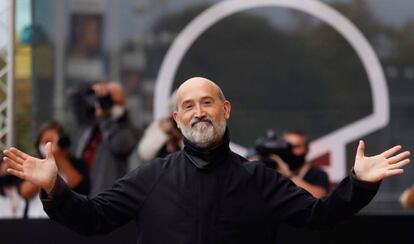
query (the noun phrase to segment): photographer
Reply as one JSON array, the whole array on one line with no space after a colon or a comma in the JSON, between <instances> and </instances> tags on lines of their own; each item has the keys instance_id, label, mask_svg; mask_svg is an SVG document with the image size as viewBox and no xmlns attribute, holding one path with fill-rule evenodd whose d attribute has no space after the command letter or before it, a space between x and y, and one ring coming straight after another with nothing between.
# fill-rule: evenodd
<instances>
[{"instance_id":1,"label":"photographer","mask_svg":"<svg viewBox=\"0 0 414 244\"><path fill-rule=\"evenodd\" d=\"M404 190L402 194L400 196L399 200L401 205L405 208L410 209L414 209L414 185Z\"/></svg>"},{"instance_id":2,"label":"photographer","mask_svg":"<svg viewBox=\"0 0 414 244\"><path fill-rule=\"evenodd\" d=\"M181 150L183 143L183 138L174 121L171 117L166 118L152 122L146 129L142 138L139 143L138 149L138 154L142 160L148 161L154 159L158 157L164 157L171 153Z\"/></svg>"},{"instance_id":3,"label":"photographer","mask_svg":"<svg viewBox=\"0 0 414 244\"><path fill-rule=\"evenodd\" d=\"M100 82L93 85L90 91L84 94L87 105L93 103L95 117L89 126L84 131L78 144L77 154L83 158L90 168L91 172L91 194L93 197L97 193L111 186L115 180L124 175L127 171L127 164L128 158L135 146L137 139L137 133L130 122L125 107L125 98L122 86L116 82Z\"/></svg>"},{"instance_id":4,"label":"photographer","mask_svg":"<svg viewBox=\"0 0 414 244\"><path fill-rule=\"evenodd\" d=\"M0 153L0 219L5 218L22 218L24 214L24 210L26 206L25 200L20 196L18 191L21 180L15 176L8 173L6 170L8 166L3 160L3 155L4 154Z\"/></svg>"},{"instance_id":5,"label":"photographer","mask_svg":"<svg viewBox=\"0 0 414 244\"><path fill-rule=\"evenodd\" d=\"M318 198L325 196L329 191L329 179L327 173L321 169L313 165L309 162L306 162L306 156L309 150L309 141L307 137L303 132L299 131L286 131L283 136L284 140L289 143L292 147L292 153L294 156L293 164L289 164L289 168L291 171L283 172L291 176L291 180L298 186L303 188L309 192L314 196ZM278 163L280 166L283 162L278 161Z\"/></svg>"},{"instance_id":6,"label":"photographer","mask_svg":"<svg viewBox=\"0 0 414 244\"><path fill-rule=\"evenodd\" d=\"M165 117L162 119L153 121L145 130L143 136L140 141L138 145L137 151L140 158L147 161L154 159L157 157L164 157L171 153L178 151L183 148L183 137L171 115L174 111L175 106L175 91L170 97L165 113Z\"/></svg>"},{"instance_id":7,"label":"photographer","mask_svg":"<svg viewBox=\"0 0 414 244\"><path fill-rule=\"evenodd\" d=\"M309 149L309 142L305 134L300 131L288 131L284 133L283 140L278 138L272 130L264 137L259 138L256 142L256 152L258 153L258 157L251 158L255 160L259 159L268 167L276 169L284 176L289 178L298 186L306 190L315 197L320 198L326 195L329 191L329 180L328 175L324 171L313 165L305 159Z\"/></svg>"},{"instance_id":8,"label":"photographer","mask_svg":"<svg viewBox=\"0 0 414 244\"><path fill-rule=\"evenodd\" d=\"M89 173L87 170L83 161L71 155L70 150L71 143L68 135L64 131L63 127L58 121L51 121L42 124L34 144L36 155L41 158L45 158L45 144L49 142L53 145L53 156L55 157L58 170L69 187L78 193L83 194L88 194L90 185L89 177ZM44 211L38 196L40 189L36 185L29 181L22 181L19 185L19 192L22 197L28 201L27 217L32 218L41 218L48 217Z\"/></svg>"}]
</instances>

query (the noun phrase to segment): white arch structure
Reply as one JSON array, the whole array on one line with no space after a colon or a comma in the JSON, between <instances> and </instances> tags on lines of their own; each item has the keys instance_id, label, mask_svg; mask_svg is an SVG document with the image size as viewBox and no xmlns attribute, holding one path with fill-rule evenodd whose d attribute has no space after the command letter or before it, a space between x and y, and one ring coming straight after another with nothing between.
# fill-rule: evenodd
<instances>
[{"instance_id":1,"label":"white arch structure","mask_svg":"<svg viewBox=\"0 0 414 244\"><path fill-rule=\"evenodd\" d=\"M279 7L288 8L304 12L318 18L339 32L351 45L360 59L368 75L372 97L373 113L325 135L311 142L308 158L310 160L329 152L331 165L325 168L333 181L338 181L346 175L346 156L345 152L346 144L354 141L387 125L389 121L389 101L388 90L385 77L377 55L363 34L345 17L337 11L324 3L316 0L228 0L216 4L207 9L190 22L178 35L167 52L157 77L154 100L154 109L155 119L160 119L163 115L178 67L186 52L195 41L202 34L210 27L224 18L241 11L262 7ZM241 153L246 150L242 147L232 143L232 149Z\"/></svg>"}]
</instances>

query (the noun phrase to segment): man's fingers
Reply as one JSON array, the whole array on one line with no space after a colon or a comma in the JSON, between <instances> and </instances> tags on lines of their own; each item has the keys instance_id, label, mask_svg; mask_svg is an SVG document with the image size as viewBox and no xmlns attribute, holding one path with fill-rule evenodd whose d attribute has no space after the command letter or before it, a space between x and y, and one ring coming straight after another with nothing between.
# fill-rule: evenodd
<instances>
[{"instance_id":1,"label":"man's fingers","mask_svg":"<svg viewBox=\"0 0 414 244\"><path fill-rule=\"evenodd\" d=\"M410 161L410 159L407 159L400 161L389 166L388 168L389 170L398 169L403 167L407 165Z\"/></svg>"},{"instance_id":2,"label":"man's fingers","mask_svg":"<svg viewBox=\"0 0 414 244\"><path fill-rule=\"evenodd\" d=\"M46 143L45 147L46 155L46 159L53 159L52 144L53 143L50 142Z\"/></svg>"},{"instance_id":3,"label":"man's fingers","mask_svg":"<svg viewBox=\"0 0 414 244\"><path fill-rule=\"evenodd\" d=\"M400 174L401 174L405 171L402 169L392 169L394 170L389 170L386 172L386 176L384 178L390 177L393 176Z\"/></svg>"},{"instance_id":4,"label":"man's fingers","mask_svg":"<svg viewBox=\"0 0 414 244\"><path fill-rule=\"evenodd\" d=\"M22 179L25 180L25 175L20 171L14 170L16 169L8 168L7 171L9 173Z\"/></svg>"},{"instance_id":5,"label":"man's fingers","mask_svg":"<svg viewBox=\"0 0 414 244\"><path fill-rule=\"evenodd\" d=\"M380 155L386 157L384 158L388 158L390 157L400 150L401 150L402 147L400 145L396 145L398 146L395 146L387 150L380 154Z\"/></svg>"},{"instance_id":6,"label":"man's fingers","mask_svg":"<svg viewBox=\"0 0 414 244\"><path fill-rule=\"evenodd\" d=\"M363 140L361 140L360 139L359 144L357 149L356 158L363 158L365 154L364 152L365 150L365 144Z\"/></svg>"},{"instance_id":7,"label":"man's fingers","mask_svg":"<svg viewBox=\"0 0 414 244\"><path fill-rule=\"evenodd\" d=\"M15 155L20 158L24 161L25 160L29 157L31 157L25 153L21 151L16 148L13 147L8 150L13 153Z\"/></svg>"},{"instance_id":8,"label":"man's fingers","mask_svg":"<svg viewBox=\"0 0 414 244\"><path fill-rule=\"evenodd\" d=\"M6 162L8 166L8 168L11 168L16 170L21 171L23 170L23 166L21 164L14 162L16 161L11 160L7 157L6 156L3 160L5 161L3 162Z\"/></svg>"},{"instance_id":9,"label":"man's fingers","mask_svg":"<svg viewBox=\"0 0 414 244\"><path fill-rule=\"evenodd\" d=\"M24 160L26 160L31 156L27 154L20 150L16 148L13 147L9 149L11 150L11 151Z\"/></svg>"},{"instance_id":10,"label":"man's fingers","mask_svg":"<svg viewBox=\"0 0 414 244\"><path fill-rule=\"evenodd\" d=\"M410 152L409 151L405 151L401 153L400 153L397 155L393 156L389 158L388 157L388 162L392 164L396 163L400 161L409 156L410 156Z\"/></svg>"},{"instance_id":11,"label":"man's fingers","mask_svg":"<svg viewBox=\"0 0 414 244\"><path fill-rule=\"evenodd\" d=\"M9 150L4 150L3 152L6 157L10 160L16 163L21 164L25 161L20 157L16 155L13 151Z\"/></svg>"}]
</instances>

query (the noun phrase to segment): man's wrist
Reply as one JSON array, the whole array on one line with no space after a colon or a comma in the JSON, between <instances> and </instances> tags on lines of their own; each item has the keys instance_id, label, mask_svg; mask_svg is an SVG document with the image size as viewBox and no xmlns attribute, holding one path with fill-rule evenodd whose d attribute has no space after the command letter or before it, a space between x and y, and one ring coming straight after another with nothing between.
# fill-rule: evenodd
<instances>
[{"instance_id":1,"label":"man's wrist","mask_svg":"<svg viewBox=\"0 0 414 244\"><path fill-rule=\"evenodd\" d=\"M351 174L353 178L357 180L362 181L357 175L354 168L351 169Z\"/></svg>"},{"instance_id":2,"label":"man's wrist","mask_svg":"<svg viewBox=\"0 0 414 244\"><path fill-rule=\"evenodd\" d=\"M350 174L350 176L354 183L355 184L360 187L370 189L377 189L381 183L383 181L374 182L366 181L357 176L353 167Z\"/></svg>"},{"instance_id":3,"label":"man's wrist","mask_svg":"<svg viewBox=\"0 0 414 244\"><path fill-rule=\"evenodd\" d=\"M53 208L62 204L64 204L65 200L67 194L69 194L70 190L64 180L58 175L57 176L54 185L51 191L46 193L46 189L42 189L40 193L40 198L42 202L44 209L48 209Z\"/></svg>"},{"instance_id":4,"label":"man's wrist","mask_svg":"<svg viewBox=\"0 0 414 244\"><path fill-rule=\"evenodd\" d=\"M44 187L43 188L49 195L50 191L51 193L54 187L56 182L57 176L56 176Z\"/></svg>"}]
</instances>

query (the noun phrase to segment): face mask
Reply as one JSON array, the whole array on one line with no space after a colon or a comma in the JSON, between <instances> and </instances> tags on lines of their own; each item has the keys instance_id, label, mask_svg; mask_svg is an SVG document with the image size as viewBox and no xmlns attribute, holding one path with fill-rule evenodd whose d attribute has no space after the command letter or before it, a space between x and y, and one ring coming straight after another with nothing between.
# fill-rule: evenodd
<instances>
[{"instance_id":1,"label":"face mask","mask_svg":"<svg viewBox=\"0 0 414 244\"><path fill-rule=\"evenodd\" d=\"M39 152L41 157L43 158L47 157L46 156L45 144L39 144L38 149Z\"/></svg>"},{"instance_id":2,"label":"face mask","mask_svg":"<svg viewBox=\"0 0 414 244\"><path fill-rule=\"evenodd\" d=\"M290 159L286 162L289 166L290 170L294 170L293 171L301 167L305 162L305 155L301 155L297 156L295 155L291 155Z\"/></svg>"}]
</instances>

